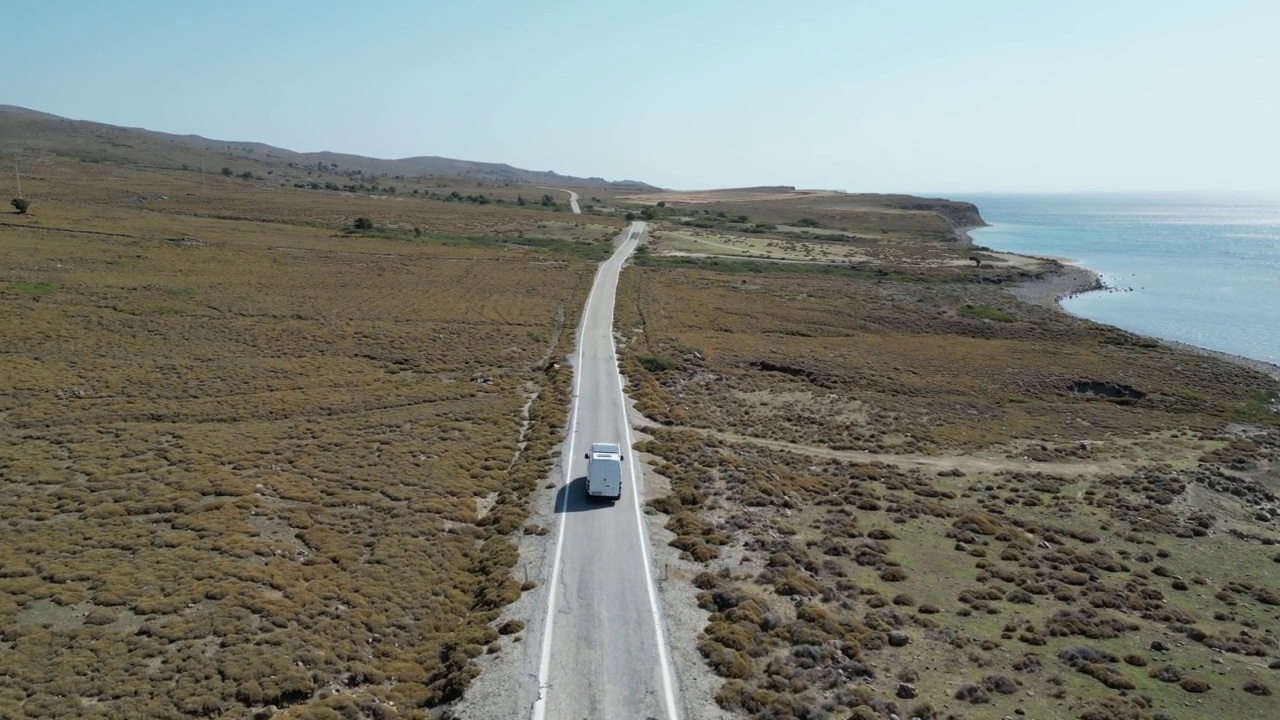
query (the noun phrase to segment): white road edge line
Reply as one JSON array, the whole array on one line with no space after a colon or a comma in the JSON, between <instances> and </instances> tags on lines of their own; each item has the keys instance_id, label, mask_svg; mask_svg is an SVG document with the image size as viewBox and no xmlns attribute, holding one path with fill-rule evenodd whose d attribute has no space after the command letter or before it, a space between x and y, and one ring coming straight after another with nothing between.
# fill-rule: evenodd
<instances>
[{"instance_id":1,"label":"white road edge line","mask_svg":"<svg viewBox=\"0 0 1280 720\"><path fill-rule=\"evenodd\" d=\"M621 371L619 368L615 375L624 418L624 432L629 455L629 468L631 472L633 503L639 536L651 615L653 621L662 675L664 695L668 720L679 720L676 702L673 678L663 623L657 600L648 547L648 538L645 532L639 490L639 484L631 426L623 384ZM609 335L612 354L616 363L618 359L611 318ZM637 244L645 229L643 223L637 234L634 224L629 231L629 240L634 236Z\"/></svg>"},{"instance_id":2,"label":"white road edge line","mask_svg":"<svg viewBox=\"0 0 1280 720\"><path fill-rule=\"evenodd\" d=\"M581 373L584 343L583 338L577 337L578 351L573 371L574 379L571 413L568 423L568 453L562 456L564 494L558 507L560 518L547 602L547 612L544 622L538 678L538 696L534 704L531 716L533 720L543 720L545 716L554 621L556 606L556 596L562 562L562 554L567 516L568 493L571 485L571 470L574 457L574 444L580 394ZM593 281L579 326L581 328L589 315L592 300L604 266L600 265Z\"/></svg>"}]
</instances>

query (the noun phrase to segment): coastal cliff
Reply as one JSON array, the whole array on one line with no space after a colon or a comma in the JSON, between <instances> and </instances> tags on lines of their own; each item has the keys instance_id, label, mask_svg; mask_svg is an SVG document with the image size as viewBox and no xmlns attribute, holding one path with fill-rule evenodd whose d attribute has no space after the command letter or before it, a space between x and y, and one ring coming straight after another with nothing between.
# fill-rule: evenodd
<instances>
[{"instance_id":1,"label":"coastal cliff","mask_svg":"<svg viewBox=\"0 0 1280 720\"><path fill-rule=\"evenodd\" d=\"M964 230L988 226L976 205L970 202L935 198L922 198L911 196L892 196L886 199L886 206L902 210L923 211L936 213L953 225L960 238Z\"/></svg>"}]
</instances>

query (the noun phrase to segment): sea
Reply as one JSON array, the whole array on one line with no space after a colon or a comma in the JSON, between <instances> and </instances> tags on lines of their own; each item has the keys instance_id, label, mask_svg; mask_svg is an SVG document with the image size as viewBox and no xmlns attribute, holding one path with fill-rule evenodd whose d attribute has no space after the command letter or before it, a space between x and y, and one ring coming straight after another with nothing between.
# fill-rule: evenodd
<instances>
[{"instance_id":1,"label":"sea","mask_svg":"<svg viewBox=\"0 0 1280 720\"><path fill-rule=\"evenodd\" d=\"M1062 304L1069 313L1134 332L1280 365L1280 198L1198 195L1022 194L1018 195L963 195L952 199L972 201L990 226L971 231L974 243L996 250L1069 259L1100 274L1108 289L1066 298Z\"/></svg>"}]
</instances>

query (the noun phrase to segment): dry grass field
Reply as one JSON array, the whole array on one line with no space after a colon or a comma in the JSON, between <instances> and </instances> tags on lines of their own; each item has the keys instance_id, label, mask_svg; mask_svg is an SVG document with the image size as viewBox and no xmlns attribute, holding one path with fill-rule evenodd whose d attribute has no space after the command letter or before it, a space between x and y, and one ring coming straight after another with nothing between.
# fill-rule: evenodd
<instances>
[{"instance_id":1,"label":"dry grass field","mask_svg":"<svg viewBox=\"0 0 1280 720\"><path fill-rule=\"evenodd\" d=\"M798 191L787 188L749 188L744 190L683 193L672 192L637 194L615 193L609 198L614 212L630 209L662 230L711 230L755 237L766 237L813 243L848 241L879 243L892 240L898 249L911 249L923 243L932 246L957 239L957 229L982 225L983 221L973 205L963 202L898 195L850 194L827 191Z\"/></svg>"},{"instance_id":2,"label":"dry grass field","mask_svg":"<svg viewBox=\"0 0 1280 720\"><path fill-rule=\"evenodd\" d=\"M28 160L22 190L33 201L29 215L0 214L0 605L0 717L249 717L411 717L457 696L475 673L468 659L520 639L520 624L495 625L499 610L522 592L511 535L526 525L528 493L543 483L563 428L569 377L551 362L565 354L595 268L622 223L599 217L584 221L550 209L298 189L267 181L38 156ZM364 233L347 231L358 216L376 225Z\"/></svg>"},{"instance_id":3,"label":"dry grass field","mask_svg":"<svg viewBox=\"0 0 1280 720\"><path fill-rule=\"evenodd\" d=\"M698 646L709 666L725 679L716 701L737 715L759 718L1275 718L1280 684L1280 504L1280 419L1274 409L1276 381L1219 361L1173 351L1142 338L1016 301L1000 287L1015 271L960 267L890 266L892 274L788 272L799 268L718 258L674 267L661 259L623 273L616 321L632 396L653 425L638 448L672 484L672 494L649 502L663 514L708 618Z\"/></svg>"},{"instance_id":4,"label":"dry grass field","mask_svg":"<svg viewBox=\"0 0 1280 720\"><path fill-rule=\"evenodd\" d=\"M736 715L764 720L850 718L1275 718L1280 683L1280 384L1253 372L1015 300L1005 287L1058 271L1056 262L1005 257L960 243L956 229L981 222L972 206L941 200L771 188L641 195L622 188L578 187L586 216L569 215L564 193L490 178L384 176L321 164L309 168L245 146L201 150L118 131L45 124L39 151L21 157L29 213L0 216L0 717L177 717L424 718L460 695L477 671L470 659L523 640L523 623L499 615L524 590L513 536L547 531L529 523L529 494L545 482L564 428L571 376L560 366L595 268L630 212L654 228L619 284L616 325L630 395L651 423L637 449L672 485L648 510L664 514L681 561L666 581L692 581L707 616L698 651L723 682L715 701Z\"/></svg>"}]
</instances>

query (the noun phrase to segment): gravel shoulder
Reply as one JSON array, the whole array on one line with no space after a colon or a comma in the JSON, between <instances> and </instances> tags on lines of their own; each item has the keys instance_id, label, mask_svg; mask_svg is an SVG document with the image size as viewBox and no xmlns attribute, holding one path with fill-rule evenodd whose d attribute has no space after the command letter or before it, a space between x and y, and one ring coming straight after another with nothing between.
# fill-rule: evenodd
<instances>
[{"instance_id":1,"label":"gravel shoulder","mask_svg":"<svg viewBox=\"0 0 1280 720\"><path fill-rule=\"evenodd\" d=\"M643 515L656 572L655 576L673 667L680 690L682 720L729 720L735 716L721 709L715 701L715 695L723 681L710 670L697 648L697 641L708 622L709 613L699 607L697 599L698 589L692 585L693 578L707 568L680 558L681 551L667 544L675 537L665 526L668 518L661 513L646 509ZM659 459L644 453L638 453L637 457L643 463L647 498L670 494L670 480L652 470L652 466ZM636 444L652 438L644 432L644 428L655 424L634 408L634 402L628 397L628 413Z\"/></svg>"},{"instance_id":2,"label":"gravel shoulder","mask_svg":"<svg viewBox=\"0 0 1280 720\"><path fill-rule=\"evenodd\" d=\"M550 530L545 536L522 534L516 540L520 561L515 571L522 582L527 578L538 583L536 588L522 594L519 600L506 607L497 625L510 619L526 621L525 631L501 638L501 652L480 656L471 662L482 672L468 687L462 698L449 711L460 720L490 720L494 718L529 718L538 693L537 677L541 638L543 634L548 589L547 580L551 575L559 517L553 512L558 490L543 488L531 497L532 513L526 525L539 525ZM563 477L563 467L557 462L553 478Z\"/></svg>"}]
</instances>

